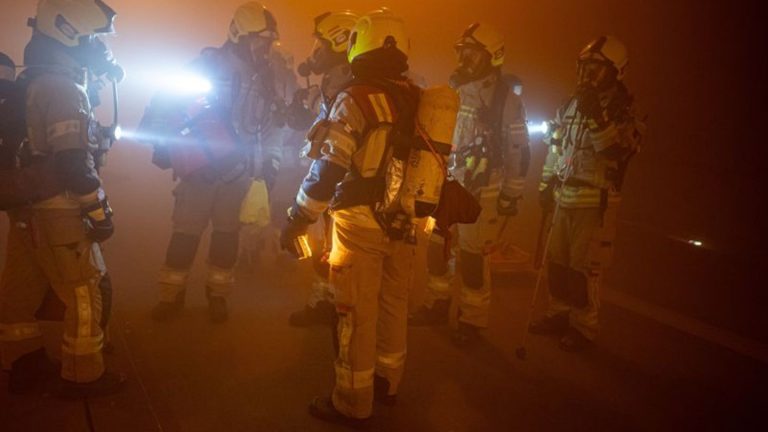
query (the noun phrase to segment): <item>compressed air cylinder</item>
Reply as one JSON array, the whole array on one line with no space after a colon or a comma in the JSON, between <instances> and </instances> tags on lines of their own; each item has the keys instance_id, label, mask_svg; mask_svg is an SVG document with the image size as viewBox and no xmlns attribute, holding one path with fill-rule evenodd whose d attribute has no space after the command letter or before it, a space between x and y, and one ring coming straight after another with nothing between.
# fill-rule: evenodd
<instances>
[{"instance_id":1,"label":"compressed air cylinder","mask_svg":"<svg viewBox=\"0 0 768 432\"><path fill-rule=\"evenodd\" d=\"M460 103L458 95L454 90L447 86L438 86L423 90L417 112L417 124L429 139L435 154L417 133L416 144L411 149L405 173L401 197L401 204L406 213L418 217L423 217L432 214L436 208L439 201L442 185L446 175L445 168L449 156L453 149L453 135Z\"/></svg>"}]
</instances>

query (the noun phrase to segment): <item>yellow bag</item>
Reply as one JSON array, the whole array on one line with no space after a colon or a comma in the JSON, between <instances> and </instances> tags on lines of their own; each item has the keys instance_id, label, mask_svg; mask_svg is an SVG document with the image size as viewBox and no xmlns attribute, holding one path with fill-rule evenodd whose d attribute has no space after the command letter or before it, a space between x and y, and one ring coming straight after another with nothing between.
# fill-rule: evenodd
<instances>
[{"instance_id":1,"label":"yellow bag","mask_svg":"<svg viewBox=\"0 0 768 432\"><path fill-rule=\"evenodd\" d=\"M247 193L241 205L239 218L241 223L251 225L255 225L258 227L264 227L270 224L271 220L268 191L264 180L258 180L254 179L251 184Z\"/></svg>"}]
</instances>

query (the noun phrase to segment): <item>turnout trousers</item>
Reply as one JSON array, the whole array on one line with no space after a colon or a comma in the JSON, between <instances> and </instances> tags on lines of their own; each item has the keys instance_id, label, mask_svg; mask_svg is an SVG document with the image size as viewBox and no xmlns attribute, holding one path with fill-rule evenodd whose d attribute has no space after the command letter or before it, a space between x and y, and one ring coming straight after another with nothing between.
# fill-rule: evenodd
<instances>
[{"instance_id":1,"label":"turnout trousers","mask_svg":"<svg viewBox=\"0 0 768 432\"><path fill-rule=\"evenodd\" d=\"M396 394L403 373L406 353L408 290L415 248L400 241L390 241L380 229L366 228L344 223L336 220L334 224L332 250L330 256L330 282L335 292L335 300L339 321L337 329L339 342L338 356L335 362L335 384L332 394L333 405L343 414L355 418L365 418L370 416L372 411L374 374L387 380L390 394Z\"/></svg>"},{"instance_id":2,"label":"turnout trousers","mask_svg":"<svg viewBox=\"0 0 768 432\"><path fill-rule=\"evenodd\" d=\"M99 322L102 315L99 282L105 270L99 246L87 238L83 219L79 209L26 209L9 212L10 226L6 259L0 283L0 349L3 369L9 369L16 359L43 346L42 336L35 315L50 287L65 306L61 377L76 382L92 382L104 373L104 364L102 355L103 333Z\"/></svg>"},{"instance_id":3,"label":"turnout trousers","mask_svg":"<svg viewBox=\"0 0 768 432\"><path fill-rule=\"evenodd\" d=\"M609 265L612 258L616 221L616 206L609 205L608 209L594 208L559 208L556 212L552 224L547 260L549 298L547 316L568 315L570 326L577 330L590 340L596 337L599 329L598 322L598 311L600 306L599 291L603 270Z\"/></svg>"}]
</instances>

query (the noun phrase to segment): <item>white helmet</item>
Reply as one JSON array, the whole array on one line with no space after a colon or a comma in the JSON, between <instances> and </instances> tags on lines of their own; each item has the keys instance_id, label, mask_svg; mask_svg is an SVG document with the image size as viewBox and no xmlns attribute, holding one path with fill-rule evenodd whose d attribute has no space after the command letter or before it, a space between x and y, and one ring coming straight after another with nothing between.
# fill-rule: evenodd
<instances>
[{"instance_id":1,"label":"white helmet","mask_svg":"<svg viewBox=\"0 0 768 432\"><path fill-rule=\"evenodd\" d=\"M80 44L81 38L99 34L105 34L114 33L114 19L117 13L101 0L39 0L36 17L31 22L32 26L41 33L59 42L68 47L75 47Z\"/></svg>"},{"instance_id":2,"label":"white helmet","mask_svg":"<svg viewBox=\"0 0 768 432\"><path fill-rule=\"evenodd\" d=\"M481 23L472 23L464 32L456 43L454 47L458 50L465 47L473 47L484 50L490 55L490 59L491 65L495 67L500 66L504 63L505 53L505 48L503 36L496 29L489 25Z\"/></svg>"},{"instance_id":3,"label":"white helmet","mask_svg":"<svg viewBox=\"0 0 768 432\"><path fill-rule=\"evenodd\" d=\"M611 67L616 71L616 80L621 80L624 75L626 66L628 62L628 53L625 45L613 36L601 36L588 44L580 53L578 59L579 64L586 62L595 62L604 64Z\"/></svg>"},{"instance_id":4,"label":"white helmet","mask_svg":"<svg viewBox=\"0 0 768 432\"><path fill-rule=\"evenodd\" d=\"M348 49L347 58L350 63L358 56L382 47L393 46L407 56L410 50L410 41L405 30L404 20L396 16L388 8L382 8L370 12L363 16L358 20L353 28Z\"/></svg>"},{"instance_id":5,"label":"white helmet","mask_svg":"<svg viewBox=\"0 0 768 432\"><path fill-rule=\"evenodd\" d=\"M277 23L273 15L260 2L247 2L238 7L235 12L229 28L228 37L231 42L236 43L244 36L251 34L258 34L275 40L278 38Z\"/></svg>"},{"instance_id":6,"label":"white helmet","mask_svg":"<svg viewBox=\"0 0 768 432\"><path fill-rule=\"evenodd\" d=\"M335 52L342 53L347 51L350 34L358 19L358 16L349 10L335 12L327 12L314 18L314 35L319 39L329 41L331 49Z\"/></svg>"}]
</instances>

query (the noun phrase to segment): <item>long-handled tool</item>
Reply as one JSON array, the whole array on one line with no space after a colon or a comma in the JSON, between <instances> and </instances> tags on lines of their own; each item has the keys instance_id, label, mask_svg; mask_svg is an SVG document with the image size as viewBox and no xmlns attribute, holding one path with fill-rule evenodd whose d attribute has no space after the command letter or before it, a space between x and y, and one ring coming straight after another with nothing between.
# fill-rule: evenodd
<instances>
[{"instance_id":1,"label":"long-handled tool","mask_svg":"<svg viewBox=\"0 0 768 432\"><path fill-rule=\"evenodd\" d=\"M520 343L515 352L516 357L520 360L525 360L527 357L527 352L526 345L528 333L528 328L530 324L543 277L545 269L545 265L541 265L538 269L537 277L534 290L531 299ZM551 222L547 225L547 214L545 213L542 218L541 231L547 226L547 235L542 250L542 261L546 259L552 233L552 229L557 218L560 206L556 203Z\"/></svg>"}]
</instances>

